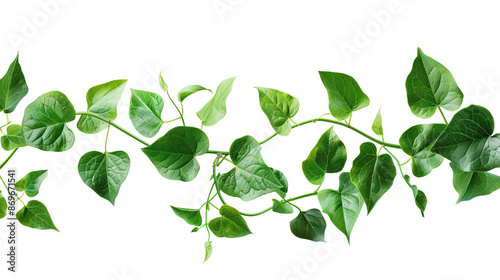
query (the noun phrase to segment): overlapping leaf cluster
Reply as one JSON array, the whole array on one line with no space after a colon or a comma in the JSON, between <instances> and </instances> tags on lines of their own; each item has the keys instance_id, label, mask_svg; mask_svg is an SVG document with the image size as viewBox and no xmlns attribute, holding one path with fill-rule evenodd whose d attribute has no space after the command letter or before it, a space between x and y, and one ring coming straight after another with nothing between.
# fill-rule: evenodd
<instances>
[{"instance_id":1,"label":"overlapping leaf cluster","mask_svg":"<svg viewBox=\"0 0 500 280\"><path fill-rule=\"evenodd\" d=\"M244 217L260 215L270 211L281 214L292 214L298 212L290 221L290 230L297 238L323 242L327 225L325 214L350 242L355 223L364 206L369 214L391 188L398 173L409 187L417 208L424 215L428 198L412 181L411 177L403 171L403 165L411 161L411 173L418 178L426 176L448 159L453 175L452 183L459 195L458 202L489 194L500 188L500 177L490 172L500 166L500 134L495 134L493 115L485 108L474 104L457 112L448 123L442 110L453 111L459 110L462 104L463 94L448 69L418 49L417 55L406 81L407 100L410 110L419 118L428 119L439 111L444 123L424 123L413 126L402 132L398 145L385 142L382 112L378 110L372 125L375 138L351 125L355 112L369 106L370 100L356 80L347 74L323 71L318 72L329 99L328 107L330 118L319 118L297 123L293 119L299 113L300 101L288 93L273 88L255 87L260 106L276 133L261 142L249 135L235 139L228 151L210 150L209 138L202 128L216 124L226 116L226 102L231 92L235 78L230 78L221 82L215 92L200 85L192 85L182 88L177 95L177 102L171 98L167 84L160 73L159 82L163 94L131 89L129 113L131 124L140 135L149 138L157 136L167 124L181 121L183 125L171 127L151 144L114 122L118 115L117 105L126 87L127 80L115 80L90 88L86 94L87 110L77 112L65 94L56 90L43 94L25 108L21 124L13 124L7 118L6 131L0 139L3 150L12 151L0 169L18 149L28 146L45 151L61 152L71 149L75 142L75 135L69 125L79 117L76 128L86 134L107 133L103 151L89 151L80 158L78 172L84 184L97 194L114 205L131 167L131 159L125 151L108 151L107 144L110 129L117 129L144 145L142 151L160 175L168 179L189 182L196 178L201 167L197 157L209 154L216 156L212 165L212 184L205 202L198 208L171 206L173 212L193 228L194 233L205 227L209 236L205 246L205 262L212 255L213 247L211 236L231 238L242 237L252 233ZM317 122L334 124L320 135L316 144L302 162L303 174L311 186L302 186L287 180L285 173L266 164L260 147L276 135L289 136L294 128ZM37 195L48 170L31 171L16 183L17 197L25 206L17 213L18 220L24 225L32 228L57 230L45 205L36 199L23 203L22 194L32 197ZM12 113L29 90L17 56L0 82L0 110L7 114ZM201 128L186 125L184 118L184 102L195 93L203 91L212 94L211 99L196 113L201 122ZM348 155L339 127L352 130L369 139L360 146L358 155ZM251 201L269 195L270 207L256 213L244 213L234 208L238 201ZM317 197L318 208L303 210L295 202L306 197ZM165 94L179 115L172 119L164 119ZM7 214L7 196L0 192L0 219ZM338 173L338 186L323 186L325 177ZM289 197L288 188L311 190L300 196ZM391 150L401 150L408 160L402 164ZM218 168L223 164L230 166L227 172L218 174ZM209 211L213 208L218 210L218 215L209 219ZM350 170L344 170L348 160L352 161Z\"/></svg>"}]
</instances>

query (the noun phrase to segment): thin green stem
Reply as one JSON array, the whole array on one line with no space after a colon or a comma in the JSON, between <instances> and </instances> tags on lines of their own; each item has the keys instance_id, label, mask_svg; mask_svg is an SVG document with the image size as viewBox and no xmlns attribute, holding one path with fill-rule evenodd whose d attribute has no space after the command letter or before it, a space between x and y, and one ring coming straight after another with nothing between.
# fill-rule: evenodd
<instances>
[{"instance_id":1,"label":"thin green stem","mask_svg":"<svg viewBox=\"0 0 500 280\"><path fill-rule=\"evenodd\" d=\"M164 124L176 121L177 120L181 119L181 117L177 117L177 118L167 121L162 121L163 125Z\"/></svg>"},{"instance_id":2,"label":"thin green stem","mask_svg":"<svg viewBox=\"0 0 500 280\"><path fill-rule=\"evenodd\" d=\"M322 183L321 183L314 192L317 193L321 187L322 185Z\"/></svg>"},{"instance_id":3,"label":"thin green stem","mask_svg":"<svg viewBox=\"0 0 500 280\"><path fill-rule=\"evenodd\" d=\"M292 120L294 119L289 118L291 122L295 125L296 125L298 124L294 121Z\"/></svg>"},{"instance_id":4,"label":"thin green stem","mask_svg":"<svg viewBox=\"0 0 500 280\"><path fill-rule=\"evenodd\" d=\"M105 118L97 114L95 114L91 112L85 112L81 111L83 112L76 112L76 115L85 115L94 117L108 123L129 136L134 139L146 146L149 146L150 144L141 139L124 128L110 120L110 119Z\"/></svg>"},{"instance_id":5,"label":"thin green stem","mask_svg":"<svg viewBox=\"0 0 500 280\"><path fill-rule=\"evenodd\" d=\"M315 196L319 193L315 192L310 193L304 194L299 196L284 200L282 202L287 201L285 202L289 202L312 196ZM241 215L246 216L258 216L263 214L271 210L272 210L272 206L269 207L261 211L254 213L250 213L240 212Z\"/></svg>"},{"instance_id":6,"label":"thin green stem","mask_svg":"<svg viewBox=\"0 0 500 280\"><path fill-rule=\"evenodd\" d=\"M9 117L7 113L5 113L6 117L7 123L10 123Z\"/></svg>"},{"instance_id":7,"label":"thin green stem","mask_svg":"<svg viewBox=\"0 0 500 280\"><path fill-rule=\"evenodd\" d=\"M0 180L1 180L4 186L7 191L7 195L10 196L9 187L8 189L7 185L4 180L2 176L0 176ZM25 207L26 205L17 194L18 193L15 193L17 200L19 200Z\"/></svg>"},{"instance_id":8,"label":"thin green stem","mask_svg":"<svg viewBox=\"0 0 500 280\"><path fill-rule=\"evenodd\" d=\"M227 204L223 198L221 194L220 190L217 183L216 168L217 167L215 163L214 162L213 169L213 175L214 183L217 193L219 197L219 198L223 204Z\"/></svg>"},{"instance_id":9,"label":"thin green stem","mask_svg":"<svg viewBox=\"0 0 500 280\"><path fill-rule=\"evenodd\" d=\"M347 127L350 127L352 118L352 112L349 117L349 120L347 125L349 126Z\"/></svg>"},{"instance_id":10,"label":"thin green stem","mask_svg":"<svg viewBox=\"0 0 500 280\"><path fill-rule=\"evenodd\" d=\"M166 91L168 97L172 103L175 107L179 114L182 120L183 126L185 126L185 122L183 116L183 112L180 111L177 105L173 100L170 95L168 89Z\"/></svg>"},{"instance_id":11,"label":"thin green stem","mask_svg":"<svg viewBox=\"0 0 500 280\"><path fill-rule=\"evenodd\" d=\"M313 123L317 122L318 121L331 123L346 127L354 131L372 141L381 145L393 148L401 149L401 145L388 143L377 139L350 125L339 121L329 119L321 118L316 118L318 119L313 119L309 120L299 123L296 125L292 126L292 129L306 124ZM278 135L278 133L274 133L274 134L270 136L266 139L260 142L261 145L267 142L273 138Z\"/></svg>"},{"instance_id":12,"label":"thin green stem","mask_svg":"<svg viewBox=\"0 0 500 280\"><path fill-rule=\"evenodd\" d=\"M219 154L219 153L223 155L229 155L229 152L225 151L211 150L209 150L205 153L210 154Z\"/></svg>"},{"instance_id":13,"label":"thin green stem","mask_svg":"<svg viewBox=\"0 0 500 280\"><path fill-rule=\"evenodd\" d=\"M105 140L105 154L107 151L107 147L108 139L110 128L110 126L112 125L108 124L108 127Z\"/></svg>"},{"instance_id":14,"label":"thin green stem","mask_svg":"<svg viewBox=\"0 0 500 280\"><path fill-rule=\"evenodd\" d=\"M219 208L211 202L208 203L217 210L219 211Z\"/></svg>"},{"instance_id":15,"label":"thin green stem","mask_svg":"<svg viewBox=\"0 0 500 280\"><path fill-rule=\"evenodd\" d=\"M15 148L9 155L0 165L0 169L2 169L12 157L18 149L19 148Z\"/></svg>"},{"instance_id":16,"label":"thin green stem","mask_svg":"<svg viewBox=\"0 0 500 280\"><path fill-rule=\"evenodd\" d=\"M438 106L438 109L441 114L442 117L446 125L448 125L448 121L446 119L442 110L440 106Z\"/></svg>"},{"instance_id":17,"label":"thin green stem","mask_svg":"<svg viewBox=\"0 0 500 280\"><path fill-rule=\"evenodd\" d=\"M409 162L412 158L411 156L410 158L400 165L403 166Z\"/></svg>"},{"instance_id":18,"label":"thin green stem","mask_svg":"<svg viewBox=\"0 0 500 280\"><path fill-rule=\"evenodd\" d=\"M402 166L397 158L385 147L383 147L394 159L397 162L401 175L406 183L411 187L409 188L413 188L410 183L410 182L406 180L405 175L402 169Z\"/></svg>"},{"instance_id":19,"label":"thin green stem","mask_svg":"<svg viewBox=\"0 0 500 280\"><path fill-rule=\"evenodd\" d=\"M292 203L288 201L285 202L287 203L294 207L300 212L302 212L302 211L299 207Z\"/></svg>"}]
</instances>

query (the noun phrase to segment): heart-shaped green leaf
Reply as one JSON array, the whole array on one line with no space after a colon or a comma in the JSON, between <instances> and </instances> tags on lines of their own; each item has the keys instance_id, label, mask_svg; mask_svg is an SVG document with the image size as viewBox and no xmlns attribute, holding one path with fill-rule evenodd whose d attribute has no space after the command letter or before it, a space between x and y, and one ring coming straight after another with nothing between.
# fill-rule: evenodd
<instances>
[{"instance_id":1,"label":"heart-shaped green leaf","mask_svg":"<svg viewBox=\"0 0 500 280\"><path fill-rule=\"evenodd\" d=\"M475 105L472 105L457 112L431 149L431 151L437 153L453 162L457 167L464 171L488 171L500 166L500 134L493 135L494 129L494 120L492 115L486 108Z\"/></svg>"},{"instance_id":2,"label":"heart-shaped green leaf","mask_svg":"<svg viewBox=\"0 0 500 280\"><path fill-rule=\"evenodd\" d=\"M117 118L117 106L126 84L128 80L116 80L92 87L88 90L87 95L88 112L94 113L108 119L113 120ZM85 133L92 134L100 132L108 127L108 123L91 116L86 115L82 115L77 124L79 130Z\"/></svg>"},{"instance_id":3,"label":"heart-shaped green leaf","mask_svg":"<svg viewBox=\"0 0 500 280\"><path fill-rule=\"evenodd\" d=\"M0 219L2 219L6 216L7 212L7 205L6 198L3 196L1 190L0 193Z\"/></svg>"},{"instance_id":4,"label":"heart-shaped green leaf","mask_svg":"<svg viewBox=\"0 0 500 280\"><path fill-rule=\"evenodd\" d=\"M46 151L54 151L59 152L67 150L73 146L75 139L73 132L65 124L75 119L75 111L73 106L67 97L62 93L58 91L51 91L40 96L34 101L26 107L22 123L24 139L27 145L33 147Z\"/></svg>"},{"instance_id":5,"label":"heart-shaped green leaf","mask_svg":"<svg viewBox=\"0 0 500 280\"><path fill-rule=\"evenodd\" d=\"M155 166L160 174L167 179L179 180L187 182L193 180L199 172L200 165L195 157L206 153L209 147L209 142L208 138L204 132L197 128L191 127L175 127L167 132L166 134L158 139L151 145L141 149L148 157Z\"/></svg>"},{"instance_id":6,"label":"heart-shaped green leaf","mask_svg":"<svg viewBox=\"0 0 500 280\"><path fill-rule=\"evenodd\" d=\"M186 98L195 93L198 92L205 90L212 92L211 90L199 85L192 85L185 87L179 91L178 96L178 100L181 102L183 102Z\"/></svg>"},{"instance_id":7,"label":"heart-shaped green leaf","mask_svg":"<svg viewBox=\"0 0 500 280\"><path fill-rule=\"evenodd\" d=\"M370 142L365 142L360 147L360 154L354 159L350 174L352 183L356 186L362 195L367 207L368 215L379 199L389 190L393 183L396 173L396 169L390 155L386 154L378 155L377 150L374 144Z\"/></svg>"},{"instance_id":8,"label":"heart-shaped green leaf","mask_svg":"<svg viewBox=\"0 0 500 280\"><path fill-rule=\"evenodd\" d=\"M22 98L26 96L29 90L23 73L21 67L19 63L19 53L10 66L6 73L0 81L0 112L4 111L5 113L9 114L13 112L18 104Z\"/></svg>"},{"instance_id":9,"label":"heart-shaped green leaf","mask_svg":"<svg viewBox=\"0 0 500 280\"><path fill-rule=\"evenodd\" d=\"M310 153L307 159L302 164L302 169L304 174L308 181L315 185L319 185L323 183L326 173L334 173L342 171L347 159L347 153L345 145L338 137L334 131L332 125L320 138L315 146Z\"/></svg>"},{"instance_id":10,"label":"heart-shaped green leaf","mask_svg":"<svg viewBox=\"0 0 500 280\"><path fill-rule=\"evenodd\" d=\"M410 176L408 175L404 175L404 179L410 187L412 190L416 206L420 209L422 217L424 217L424 213L426 208L427 203L427 199L425 193L420 190L419 190L417 186L410 183Z\"/></svg>"},{"instance_id":11,"label":"heart-shaped green leaf","mask_svg":"<svg viewBox=\"0 0 500 280\"><path fill-rule=\"evenodd\" d=\"M233 77L225 80L220 83L213 98L201 109L197 113L197 115L202 122L202 126L210 126L214 125L223 118L226 114L226 102L227 98L231 91L233 83L236 78L237 77Z\"/></svg>"},{"instance_id":12,"label":"heart-shaped green leaf","mask_svg":"<svg viewBox=\"0 0 500 280\"><path fill-rule=\"evenodd\" d=\"M431 147L439 137L446 127L446 124L422 124L411 127L402 134L399 140L401 147L404 152L412 157L412 172L417 177L422 177L427 175L435 168L439 167L443 160L443 157L435 153L430 151Z\"/></svg>"},{"instance_id":13,"label":"heart-shaped green leaf","mask_svg":"<svg viewBox=\"0 0 500 280\"><path fill-rule=\"evenodd\" d=\"M321 212L317 209L311 209L306 211L300 212L297 217L290 221L290 228L292 232L296 237L313 241L317 242L321 241L325 242L324 235L326 227L326 222Z\"/></svg>"},{"instance_id":14,"label":"heart-shaped green leaf","mask_svg":"<svg viewBox=\"0 0 500 280\"><path fill-rule=\"evenodd\" d=\"M182 208L171 206L171 207L176 215L184 220L189 224L195 226L200 226L202 223L202 218L199 209L192 209Z\"/></svg>"},{"instance_id":15,"label":"heart-shaped green leaf","mask_svg":"<svg viewBox=\"0 0 500 280\"><path fill-rule=\"evenodd\" d=\"M48 174L48 170L41 170L37 171L33 171L29 173L21 179L15 183L15 189L20 192L25 191L27 196L32 197L36 196L39 192L39 191L41 184L45 178L47 178Z\"/></svg>"},{"instance_id":16,"label":"heart-shaped green leaf","mask_svg":"<svg viewBox=\"0 0 500 280\"><path fill-rule=\"evenodd\" d=\"M155 93L131 89L132 92L129 110L129 116L136 130L142 135L146 137L152 137L156 135L161 128L163 124L161 116L164 105L164 101L162 97Z\"/></svg>"},{"instance_id":17,"label":"heart-shaped green leaf","mask_svg":"<svg viewBox=\"0 0 500 280\"><path fill-rule=\"evenodd\" d=\"M12 124L7 127L7 134L2 136L0 141L1 141L2 148L5 150L12 150L17 148L26 146L26 143L24 139L22 127L21 125L13 124Z\"/></svg>"},{"instance_id":18,"label":"heart-shaped green leaf","mask_svg":"<svg viewBox=\"0 0 500 280\"><path fill-rule=\"evenodd\" d=\"M260 87L256 87L259 93L259 99L261 108L268 118L273 128L281 135L286 136L290 134L291 128L290 119L296 115L299 109L299 100L296 98L286 93L273 89Z\"/></svg>"},{"instance_id":19,"label":"heart-shaped green leaf","mask_svg":"<svg viewBox=\"0 0 500 280\"><path fill-rule=\"evenodd\" d=\"M276 191L277 194L284 199L288 190L288 182L285 176L281 171L274 169L270 167L271 170L274 174L276 178L277 178L281 185L282 186L278 189Z\"/></svg>"},{"instance_id":20,"label":"heart-shaped green leaf","mask_svg":"<svg viewBox=\"0 0 500 280\"><path fill-rule=\"evenodd\" d=\"M459 88L449 70L438 62L426 55L418 47L418 53L413 65L412 69L406 80L406 85L408 104L412 112L417 116L424 119L433 116L439 106L450 111L457 110L461 105L463 98L463 94Z\"/></svg>"},{"instance_id":21,"label":"heart-shaped green leaf","mask_svg":"<svg viewBox=\"0 0 500 280\"><path fill-rule=\"evenodd\" d=\"M245 201L251 200L263 195L276 191L282 194L288 187L283 184L287 181L276 177L285 177L281 172L276 175L275 171L266 165L260 153L261 148L257 140L250 136L245 136L235 140L232 144L230 150L230 157L235 167L228 172L221 175L218 179L218 187L225 193L231 196L238 197Z\"/></svg>"},{"instance_id":22,"label":"heart-shaped green leaf","mask_svg":"<svg viewBox=\"0 0 500 280\"><path fill-rule=\"evenodd\" d=\"M333 223L340 231L344 233L350 243L350 236L351 232L364 204L362 195L350 179L350 175L347 171L339 175L339 189L338 190L327 189L323 190L318 193L318 199L322 209L330 218Z\"/></svg>"},{"instance_id":23,"label":"heart-shaped green leaf","mask_svg":"<svg viewBox=\"0 0 500 280\"><path fill-rule=\"evenodd\" d=\"M452 168L453 172L453 184L455 189L459 195L457 203L470 200L478 196L482 196L490 194L496 190L500 189L500 177L491 173L487 172L467 172L463 171L456 166L452 163L450 163L450 167Z\"/></svg>"},{"instance_id":24,"label":"heart-shaped green leaf","mask_svg":"<svg viewBox=\"0 0 500 280\"><path fill-rule=\"evenodd\" d=\"M289 214L293 213L293 207L289 204L285 202L283 202L283 203L275 199L272 199L273 202L272 211L278 213L285 214Z\"/></svg>"},{"instance_id":25,"label":"heart-shaped green leaf","mask_svg":"<svg viewBox=\"0 0 500 280\"><path fill-rule=\"evenodd\" d=\"M206 243L205 241L205 257L203 262L206 262L211 256L213 248L212 243L211 241L207 241Z\"/></svg>"},{"instance_id":26,"label":"heart-shaped green leaf","mask_svg":"<svg viewBox=\"0 0 500 280\"><path fill-rule=\"evenodd\" d=\"M31 200L20 210L16 214L18 221L23 225L32 228L45 230L43 229L51 229L59 231L54 224L48 211L44 204L36 200Z\"/></svg>"},{"instance_id":27,"label":"heart-shaped green leaf","mask_svg":"<svg viewBox=\"0 0 500 280\"><path fill-rule=\"evenodd\" d=\"M119 191L122 184L125 180L128 174L130 167L130 158L124 151L106 152L102 153L97 151L91 151L82 156L78 164L78 172L84 183L97 193L100 196L114 204Z\"/></svg>"},{"instance_id":28,"label":"heart-shaped green leaf","mask_svg":"<svg viewBox=\"0 0 500 280\"><path fill-rule=\"evenodd\" d=\"M232 207L227 205L223 205L219 210L221 217L216 218L211 220L208 225L210 229L215 235L219 237L234 238L242 237L252 233L249 228L247 224L239 212L239 211Z\"/></svg>"},{"instance_id":29,"label":"heart-shaped green leaf","mask_svg":"<svg viewBox=\"0 0 500 280\"><path fill-rule=\"evenodd\" d=\"M329 110L334 117L341 121L350 117L353 112L368 106L370 102L368 97L361 89L355 79L348 75L341 73L319 71L319 73L322 81L327 90L329 99Z\"/></svg>"},{"instance_id":30,"label":"heart-shaped green leaf","mask_svg":"<svg viewBox=\"0 0 500 280\"><path fill-rule=\"evenodd\" d=\"M380 108L376 116L372 125L372 129L374 133L378 135L383 136L383 128L382 123L381 110Z\"/></svg>"}]
</instances>

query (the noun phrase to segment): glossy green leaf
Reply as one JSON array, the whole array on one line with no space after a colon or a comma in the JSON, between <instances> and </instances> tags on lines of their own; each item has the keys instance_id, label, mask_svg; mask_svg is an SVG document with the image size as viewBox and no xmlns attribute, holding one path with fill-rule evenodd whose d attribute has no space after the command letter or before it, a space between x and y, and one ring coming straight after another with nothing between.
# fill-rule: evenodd
<instances>
[{"instance_id":1,"label":"glossy green leaf","mask_svg":"<svg viewBox=\"0 0 500 280\"><path fill-rule=\"evenodd\" d=\"M202 223L202 218L199 209L192 209L182 208L171 206L171 207L176 215L181 218L185 220L188 224L195 226L200 226Z\"/></svg>"},{"instance_id":2,"label":"glossy green leaf","mask_svg":"<svg viewBox=\"0 0 500 280\"><path fill-rule=\"evenodd\" d=\"M114 205L121 186L128 174L130 167L130 157L123 151L106 152L102 153L97 151L91 151L82 156L78 164L78 171L80 176L84 183L97 193L98 195L112 203Z\"/></svg>"},{"instance_id":3,"label":"glossy green leaf","mask_svg":"<svg viewBox=\"0 0 500 280\"><path fill-rule=\"evenodd\" d=\"M21 67L19 63L19 53L11 64L6 73L0 80L0 112L4 111L5 113L9 114L13 112L18 104L27 94L29 90L23 73Z\"/></svg>"},{"instance_id":4,"label":"glossy green leaf","mask_svg":"<svg viewBox=\"0 0 500 280\"><path fill-rule=\"evenodd\" d=\"M1 190L0 193L0 219L2 219L6 216L7 212L7 205L6 198L3 196Z\"/></svg>"},{"instance_id":5,"label":"glossy green leaf","mask_svg":"<svg viewBox=\"0 0 500 280\"><path fill-rule=\"evenodd\" d=\"M404 179L410 187L412 190L415 201L416 206L420 209L422 217L425 217L424 213L426 208L427 203L427 199L425 193L418 189L419 188L415 185L411 184L409 175L404 175Z\"/></svg>"},{"instance_id":6,"label":"glossy green leaf","mask_svg":"<svg viewBox=\"0 0 500 280\"><path fill-rule=\"evenodd\" d=\"M390 155L386 154L378 155L377 150L374 144L369 142L365 142L360 147L360 154L354 159L350 175L352 183L356 186L362 195L366 205L367 205L368 215L379 199L389 190L393 183L396 173L396 169Z\"/></svg>"},{"instance_id":7,"label":"glossy green leaf","mask_svg":"<svg viewBox=\"0 0 500 280\"><path fill-rule=\"evenodd\" d=\"M48 170L41 170L37 171L33 171L29 173L21 179L15 183L15 189L20 192L25 191L27 196L32 197L36 196L39 192L39 191L41 184L45 178L47 178L48 174Z\"/></svg>"},{"instance_id":8,"label":"glossy green leaf","mask_svg":"<svg viewBox=\"0 0 500 280\"><path fill-rule=\"evenodd\" d=\"M443 160L443 157L435 153L430 151L431 147L439 137L446 127L446 124L420 124L422 125L417 125L410 128L403 133L399 140L401 147L404 152L412 157L412 172L417 177L422 177L427 175L435 168L439 167Z\"/></svg>"},{"instance_id":9,"label":"glossy green leaf","mask_svg":"<svg viewBox=\"0 0 500 280\"><path fill-rule=\"evenodd\" d=\"M319 185L323 183L326 173L334 173L342 171L347 159L347 151L345 145L338 137L334 131L332 126L322 135L317 143L310 153L307 159L302 164L302 169L305 176L309 182L315 185Z\"/></svg>"},{"instance_id":10,"label":"glossy green leaf","mask_svg":"<svg viewBox=\"0 0 500 280\"><path fill-rule=\"evenodd\" d=\"M160 71L159 78L159 84L163 91L168 91L168 86L165 82L162 76L161 72Z\"/></svg>"},{"instance_id":11,"label":"glossy green leaf","mask_svg":"<svg viewBox=\"0 0 500 280\"><path fill-rule=\"evenodd\" d=\"M247 224L239 212L239 211L232 207L227 205L222 205L219 211L221 216L211 220L208 225L210 229L215 235L219 237L234 238L242 237L252 233L249 228Z\"/></svg>"},{"instance_id":12,"label":"glossy green leaf","mask_svg":"<svg viewBox=\"0 0 500 280\"><path fill-rule=\"evenodd\" d=\"M205 257L203 263L207 261L211 256L213 248L212 243L211 241L207 241L206 243L205 241Z\"/></svg>"},{"instance_id":13,"label":"glossy green leaf","mask_svg":"<svg viewBox=\"0 0 500 280\"><path fill-rule=\"evenodd\" d=\"M493 135L494 129L494 120L492 115L486 108L475 105L472 105L457 112L431 149L431 151L437 153L453 162L457 167L464 171L488 171L500 166L500 153L497 152L500 148L500 134Z\"/></svg>"},{"instance_id":14,"label":"glossy green leaf","mask_svg":"<svg viewBox=\"0 0 500 280\"><path fill-rule=\"evenodd\" d=\"M195 157L206 153L209 147L209 142L208 138L204 132L197 128L191 127L175 127L167 132L166 134L158 139L151 145L142 149L163 177L174 180L179 180L187 182L193 180L199 172L200 166Z\"/></svg>"},{"instance_id":15,"label":"glossy green leaf","mask_svg":"<svg viewBox=\"0 0 500 280\"><path fill-rule=\"evenodd\" d=\"M260 87L256 87L259 93L259 99L261 108L268 118L272 126L280 135L287 136L291 130L290 119L296 115L299 109L299 100L296 98L286 93L273 89Z\"/></svg>"},{"instance_id":16,"label":"glossy green leaf","mask_svg":"<svg viewBox=\"0 0 500 280\"><path fill-rule=\"evenodd\" d=\"M285 214L289 214L293 213L293 207L289 204L285 202L286 203L283 203L275 199L272 199L273 202L272 211L278 213Z\"/></svg>"},{"instance_id":17,"label":"glossy green leaf","mask_svg":"<svg viewBox=\"0 0 500 280\"><path fill-rule=\"evenodd\" d=\"M349 241L351 232L364 204L362 195L350 179L350 175L347 171L339 175L339 190L326 189L319 192L318 197L319 202L324 213L326 213L335 226L342 232L343 232Z\"/></svg>"},{"instance_id":18,"label":"glossy green leaf","mask_svg":"<svg viewBox=\"0 0 500 280\"><path fill-rule=\"evenodd\" d=\"M233 83L236 78L237 77L233 77L225 80L220 83L213 98L201 109L197 113L197 115L202 122L202 126L210 126L214 125L223 118L226 114L226 102L227 98L231 91Z\"/></svg>"},{"instance_id":19,"label":"glossy green leaf","mask_svg":"<svg viewBox=\"0 0 500 280\"><path fill-rule=\"evenodd\" d=\"M281 173L276 175L275 171L266 165L260 153L261 148L257 140L250 136L245 136L235 140L232 144L230 150L230 157L235 167L228 172L221 175L218 179L218 187L225 193L231 196L238 197L245 201L251 200L263 195L276 191L283 192L287 186L283 184L287 181L279 178L285 176Z\"/></svg>"},{"instance_id":20,"label":"glossy green leaf","mask_svg":"<svg viewBox=\"0 0 500 280\"><path fill-rule=\"evenodd\" d=\"M108 119L113 120L117 118L117 105L124 90L127 80L116 80L92 87L87 93L87 97L88 111L96 114ZM100 132L108 127L108 123L91 116L86 115L82 115L77 124L79 130L85 133L92 134Z\"/></svg>"},{"instance_id":21,"label":"glossy green leaf","mask_svg":"<svg viewBox=\"0 0 500 280\"><path fill-rule=\"evenodd\" d=\"M59 231L54 224L48 211L44 204L36 200L31 200L20 210L16 214L18 221L23 225L32 228L45 230L43 229L51 229Z\"/></svg>"},{"instance_id":22,"label":"glossy green leaf","mask_svg":"<svg viewBox=\"0 0 500 280\"><path fill-rule=\"evenodd\" d=\"M213 92L209 89L199 85L191 85L186 87L185 87L179 91L178 96L178 100L181 102L183 102L186 98L195 93L205 90L210 91L211 93Z\"/></svg>"},{"instance_id":23,"label":"glossy green leaf","mask_svg":"<svg viewBox=\"0 0 500 280\"><path fill-rule=\"evenodd\" d=\"M381 109L379 109L379 110L372 125L372 129L375 134L382 136L383 134L382 118L381 115Z\"/></svg>"},{"instance_id":24,"label":"glossy green leaf","mask_svg":"<svg viewBox=\"0 0 500 280\"><path fill-rule=\"evenodd\" d=\"M423 53L418 47L418 53L413 65L412 69L406 80L406 85L408 104L412 112L417 116L421 118L428 118L434 115L435 111L440 107L452 111L457 110L461 105L463 98L463 94L459 88L449 70L441 64Z\"/></svg>"},{"instance_id":25,"label":"glossy green leaf","mask_svg":"<svg viewBox=\"0 0 500 280\"><path fill-rule=\"evenodd\" d=\"M129 110L129 116L136 130L142 135L146 137L152 137L156 135L161 128L163 124L161 116L164 105L164 101L162 97L155 93L131 89L132 92Z\"/></svg>"},{"instance_id":26,"label":"glossy green leaf","mask_svg":"<svg viewBox=\"0 0 500 280\"><path fill-rule=\"evenodd\" d=\"M7 127L7 134L2 136L0 140L1 142L2 148L5 150L13 150L13 149L26 146L26 143L24 139L22 127L21 125L13 124L12 124Z\"/></svg>"},{"instance_id":27,"label":"glossy green leaf","mask_svg":"<svg viewBox=\"0 0 500 280\"><path fill-rule=\"evenodd\" d=\"M280 182L281 186L280 188L276 190L276 192L280 197L285 198L286 194L288 190L288 182L285 176L281 171L271 168L270 168L273 173L278 180Z\"/></svg>"},{"instance_id":28,"label":"glossy green leaf","mask_svg":"<svg viewBox=\"0 0 500 280\"><path fill-rule=\"evenodd\" d=\"M40 96L34 101L26 107L22 123L24 139L27 145L33 147L46 151L53 151L60 152L70 149L73 145L75 140L74 133L67 127L66 123L73 121L75 118L75 111L73 106L67 97L62 93L58 91L51 91Z\"/></svg>"},{"instance_id":29,"label":"glossy green leaf","mask_svg":"<svg viewBox=\"0 0 500 280\"><path fill-rule=\"evenodd\" d=\"M319 71L319 73L322 81L327 90L329 99L329 109L332 116L341 121L349 118L352 112L356 111L368 106L370 102L368 97L361 89L355 79L348 75L341 73Z\"/></svg>"},{"instance_id":30,"label":"glossy green leaf","mask_svg":"<svg viewBox=\"0 0 500 280\"><path fill-rule=\"evenodd\" d=\"M296 237L313 241L325 241L324 236L325 231L326 227L326 222L321 212L317 209L311 209L306 211L300 212L297 217L290 221L290 228L292 232Z\"/></svg>"},{"instance_id":31,"label":"glossy green leaf","mask_svg":"<svg viewBox=\"0 0 500 280\"><path fill-rule=\"evenodd\" d=\"M482 196L490 194L496 190L500 189L500 176L498 176L488 172L467 172L463 171L456 166L452 163L449 163L453 171L453 184L455 189L459 195L457 203L470 200L478 196Z\"/></svg>"}]
</instances>

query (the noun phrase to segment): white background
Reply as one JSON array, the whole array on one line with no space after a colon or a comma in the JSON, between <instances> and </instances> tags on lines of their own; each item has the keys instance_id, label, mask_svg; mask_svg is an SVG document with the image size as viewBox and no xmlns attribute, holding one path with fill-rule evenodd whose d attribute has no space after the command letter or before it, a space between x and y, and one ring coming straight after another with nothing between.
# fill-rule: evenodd
<instances>
[{"instance_id":1,"label":"white background","mask_svg":"<svg viewBox=\"0 0 500 280\"><path fill-rule=\"evenodd\" d=\"M328 112L328 99L317 72L321 70L342 72L352 75L371 99L371 106L354 114L352 125L371 133L371 122L381 106L387 142L396 143L404 129L418 123L443 122L439 114L426 121L412 115L406 103L405 81L418 47L450 69L466 97L465 103L477 103L489 109L499 120L500 64L499 18L497 1L350 1L246 1L242 0L142 1L41 1L2 1L0 5L0 70L2 76L18 51L30 90L10 119L20 124L24 108L39 95L52 90L62 91L71 99L77 110L86 110L85 95L89 87L116 79L130 79L119 107L118 123L134 131L128 116L129 87L161 93L156 83L157 74L162 70L173 94L186 85L199 84L215 90L219 82L229 77L238 76L228 100L226 117L215 126L203 128L210 138L210 149L227 150L234 139L248 134L262 140L273 131L259 106L256 86L273 87L298 97L301 105L295 121L307 120ZM74 149L63 153L42 152L29 147L21 149L9 163L21 176L33 170L50 169L38 197L48 208L60 232L20 228L19 274L6 273L6 263L0 264L0 279L103 279L107 280L154 279L436 279L444 280L499 279L500 192L455 205L458 196L452 185L452 173L446 161L426 178L413 180L427 195L430 204L423 219L414 203L411 191L400 176L368 217L364 208L352 233L350 247L343 235L328 221L326 244L297 239L290 233L288 223L294 217L272 213L246 219L254 235L239 239L213 239L214 252L209 262L202 264L206 232L190 233L191 227L173 214L169 205L192 208L200 206L206 194L214 155L199 157L202 168L197 178L189 184L170 181L161 177L140 149L143 145L114 129L110 133L109 150L124 150L131 156L131 169L114 206L89 189L80 179L76 168L79 157L90 150L103 151L104 133L89 136L78 132L75 122L70 124L77 137ZM301 172L301 163L329 125L322 123L297 128L287 137L277 137L263 146L263 155L267 164L283 171L288 178L291 196L314 191ZM364 138L342 127L335 127L336 131L348 147L348 171ZM211 96L204 91L186 100L187 122L194 127L201 125L195 114ZM228 198L230 204L247 213L269 206L273 194L248 203ZM0 253L6 255L6 229L4 219L0 228ZM329 174L323 188L337 188L339 174ZM296 202L304 209L320 206L314 197ZM166 101L164 119L176 117L175 109ZM171 126L166 125L158 135L165 133ZM395 150L401 161L407 157Z\"/></svg>"}]
</instances>

